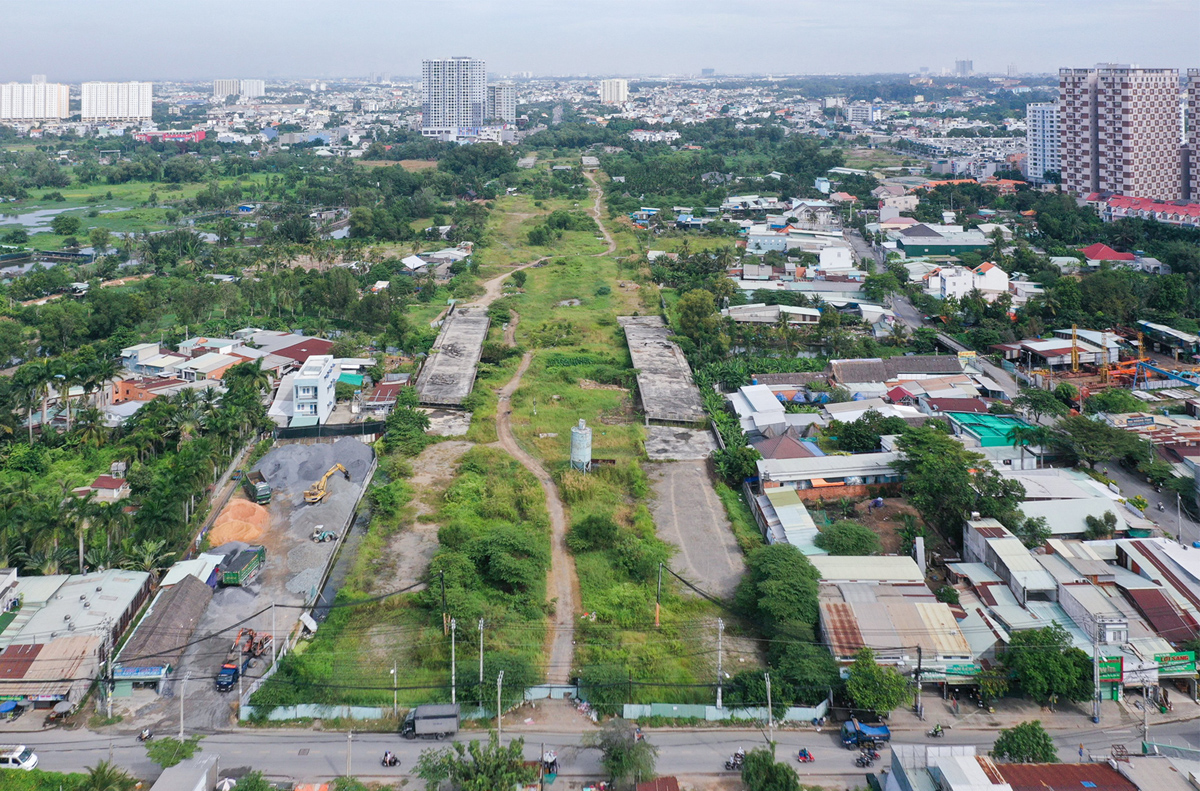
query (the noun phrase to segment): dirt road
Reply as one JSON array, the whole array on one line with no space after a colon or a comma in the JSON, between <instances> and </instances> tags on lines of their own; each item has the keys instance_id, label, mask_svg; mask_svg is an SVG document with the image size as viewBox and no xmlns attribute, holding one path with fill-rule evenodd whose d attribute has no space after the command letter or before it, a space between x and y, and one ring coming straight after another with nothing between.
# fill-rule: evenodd
<instances>
[{"instance_id":1,"label":"dirt road","mask_svg":"<svg viewBox=\"0 0 1200 791\"><path fill-rule=\"evenodd\" d=\"M591 183L596 192L593 205L591 212L599 227L608 246L606 252L596 254L595 258L616 253L617 247L615 240L609 232L602 221L601 202L603 195L603 191L590 171L585 171L584 174Z\"/></svg>"},{"instance_id":2,"label":"dirt road","mask_svg":"<svg viewBox=\"0 0 1200 791\"><path fill-rule=\"evenodd\" d=\"M573 658L575 609L580 599L574 561L564 544L567 527L564 506L554 481L538 461L520 448L513 434L511 426L511 396L518 388L532 358L532 352L527 352L523 357L515 375L499 392L496 423L500 446L538 479L545 495L551 526L551 566L546 595L555 602L555 614L548 642L546 676L549 683L565 683L569 681Z\"/></svg>"}]
</instances>

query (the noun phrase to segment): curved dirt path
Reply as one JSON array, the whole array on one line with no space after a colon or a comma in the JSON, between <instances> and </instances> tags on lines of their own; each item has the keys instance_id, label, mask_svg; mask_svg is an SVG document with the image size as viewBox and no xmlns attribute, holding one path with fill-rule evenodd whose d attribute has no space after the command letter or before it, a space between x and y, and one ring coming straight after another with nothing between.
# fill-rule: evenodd
<instances>
[{"instance_id":1,"label":"curved dirt path","mask_svg":"<svg viewBox=\"0 0 1200 791\"><path fill-rule=\"evenodd\" d=\"M608 246L606 252L595 254L595 257L601 257L606 255L610 255L616 252L617 246L615 240L605 226L601 218L601 202L603 195L603 190L596 181L591 171L584 171L584 175L591 183L596 193L591 212L599 227Z\"/></svg>"},{"instance_id":2,"label":"curved dirt path","mask_svg":"<svg viewBox=\"0 0 1200 791\"><path fill-rule=\"evenodd\" d=\"M575 611L580 599L574 561L564 544L567 525L563 503L553 479L539 463L518 445L511 428L511 396L518 388L532 358L532 352L526 352L514 376L499 392L496 423L499 445L537 478L545 495L551 526L551 562L547 590L548 599L555 601L555 615L548 639L546 678L549 683L568 683L573 662Z\"/></svg>"}]
</instances>

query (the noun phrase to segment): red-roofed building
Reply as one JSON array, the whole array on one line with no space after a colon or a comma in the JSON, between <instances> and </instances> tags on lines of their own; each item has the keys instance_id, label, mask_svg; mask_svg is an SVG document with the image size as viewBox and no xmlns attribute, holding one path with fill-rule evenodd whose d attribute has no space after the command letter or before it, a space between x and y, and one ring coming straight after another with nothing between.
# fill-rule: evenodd
<instances>
[{"instance_id":1,"label":"red-roofed building","mask_svg":"<svg viewBox=\"0 0 1200 791\"><path fill-rule=\"evenodd\" d=\"M1013 791L1080 791L1084 789L1091 791L1138 791L1138 787L1106 763L1013 764L993 763L994 768Z\"/></svg>"},{"instance_id":2,"label":"red-roofed building","mask_svg":"<svg viewBox=\"0 0 1200 791\"><path fill-rule=\"evenodd\" d=\"M919 400L922 411L928 414L936 414L944 412L960 412L978 414L988 414L988 405L979 398L935 398L925 397Z\"/></svg>"},{"instance_id":3,"label":"red-roofed building","mask_svg":"<svg viewBox=\"0 0 1200 791\"><path fill-rule=\"evenodd\" d=\"M310 357L331 354L333 342L322 339L309 339L288 347L274 351L274 355L292 360L297 366L301 366Z\"/></svg>"},{"instance_id":4,"label":"red-roofed building","mask_svg":"<svg viewBox=\"0 0 1200 791\"><path fill-rule=\"evenodd\" d=\"M1109 222L1121 219L1132 218L1148 219L1163 223L1191 227L1200 227L1200 203L1179 201L1167 201L1096 193L1087 197L1088 202L1097 207L1103 220Z\"/></svg>"},{"instance_id":5,"label":"red-roofed building","mask_svg":"<svg viewBox=\"0 0 1200 791\"><path fill-rule=\"evenodd\" d=\"M1136 256L1131 253L1121 253L1102 243L1096 243L1080 250L1088 261L1132 261L1136 260Z\"/></svg>"},{"instance_id":6,"label":"red-roofed building","mask_svg":"<svg viewBox=\"0 0 1200 791\"><path fill-rule=\"evenodd\" d=\"M90 486L75 490L84 493L88 491L95 492L95 501L112 503L128 498L132 492L129 483L126 479L118 478L108 475L101 475L96 478Z\"/></svg>"}]
</instances>

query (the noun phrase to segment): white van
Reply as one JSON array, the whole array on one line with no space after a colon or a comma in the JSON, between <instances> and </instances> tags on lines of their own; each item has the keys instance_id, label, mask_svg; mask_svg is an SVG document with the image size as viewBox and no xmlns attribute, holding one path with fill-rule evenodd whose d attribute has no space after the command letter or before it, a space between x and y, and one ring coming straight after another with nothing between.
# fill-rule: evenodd
<instances>
[{"instance_id":1,"label":"white van","mask_svg":"<svg viewBox=\"0 0 1200 791\"><path fill-rule=\"evenodd\" d=\"M33 770L38 764L38 758L35 753L24 745L13 745L0 745L0 769L10 769Z\"/></svg>"}]
</instances>

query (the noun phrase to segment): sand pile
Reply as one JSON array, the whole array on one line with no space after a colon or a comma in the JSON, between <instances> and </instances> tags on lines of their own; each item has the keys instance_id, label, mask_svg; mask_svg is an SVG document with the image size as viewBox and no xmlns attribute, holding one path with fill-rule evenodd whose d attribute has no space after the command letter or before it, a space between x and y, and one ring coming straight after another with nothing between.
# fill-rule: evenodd
<instances>
[{"instance_id":1,"label":"sand pile","mask_svg":"<svg viewBox=\"0 0 1200 791\"><path fill-rule=\"evenodd\" d=\"M232 499L218 516L208 536L211 545L216 546L232 541L257 543L269 526L270 519L268 511L263 507L247 500Z\"/></svg>"}]
</instances>

